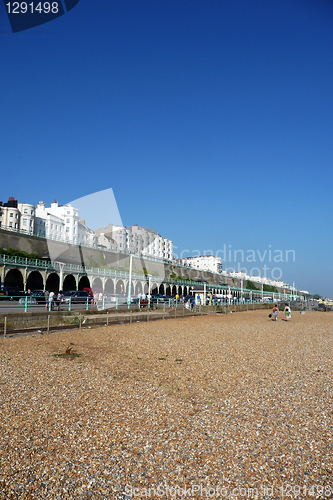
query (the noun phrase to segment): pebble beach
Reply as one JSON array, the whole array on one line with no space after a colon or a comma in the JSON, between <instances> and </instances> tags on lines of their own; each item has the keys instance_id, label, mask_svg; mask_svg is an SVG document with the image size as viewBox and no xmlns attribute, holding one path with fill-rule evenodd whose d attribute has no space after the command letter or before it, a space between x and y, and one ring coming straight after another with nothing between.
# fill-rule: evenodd
<instances>
[{"instance_id":1,"label":"pebble beach","mask_svg":"<svg viewBox=\"0 0 333 500\"><path fill-rule=\"evenodd\" d=\"M288 322L281 312L276 323L269 319L269 309L222 315L218 314L59 332L47 334L0 338L0 499L111 499L128 500L134 498L226 498L234 499L333 498L333 357L333 313L294 312Z\"/></svg>"}]
</instances>

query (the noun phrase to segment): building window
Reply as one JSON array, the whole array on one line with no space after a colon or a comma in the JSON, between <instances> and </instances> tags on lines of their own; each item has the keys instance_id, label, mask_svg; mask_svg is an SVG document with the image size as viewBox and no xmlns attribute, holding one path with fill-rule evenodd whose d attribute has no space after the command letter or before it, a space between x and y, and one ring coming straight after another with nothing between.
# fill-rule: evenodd
<instances>
[{"instance_id":1,"label":"building window","mask_svg":"<svg viewBox=\"0 0 333 500\"><path fill-rule=\"evenodd\" d=\"M11 221L9 224L9 227L13 227L13 223Z\"/></svg>"},{"instance_id":2,"label":"building window","mask_svg":"<svg viewBox=\"0 0 333 500\"><path fill-rule=\"evenodd\" d=\"M18 223L15 223L15 227L17 230L18 227Z\"/></svg>"},{"instance_id":3,"label":"building window","mask_svg":"<svg viewBox=\"0 0 333 500\"><path fill-rule=\"evenodd\" d=\"M34 226L33 225L33 221L31 219L30 221L30 227Z\"/></svg>"},{"instance_id":4,"label":"building window","mask_svg":"<svg viewBox=\"0 0 333 500\"><path fill-rule=\"evenodd\" d=\"M13 217L13 213L10 213L10 217Z\"/></svg>"},{"instance_id":5,"label":"building window","mask_svg":"<svg viewBox=\"0 0 333 500\"><path fill-rule=\"evenodd\" d=\"M23 225L26 226L27 224L27 219L23 219Z\"/></svg>"},{"instance_id":6,"label":"building window","mask_svg":"<svg viewBox=\"0 0 333 500\"><path fill-rule=\"evenodd\" d=\"M66 228L66 232L69 232L69 228L67 226Z\"/></svg>"},{"instance_id":7,"label":"building window","mask_svg":"<svg viewBox=\"0 0 333 500\"><path fill-rule=\"evenodd\" d=\"M31 215L34 215L34 210L31 210Z\"/></svg>"},{"instance_id":8,"label":"building window","mask_svg":"<svg viewBox=\"0 0 333 500\"><path fill-rule=\"evenodd\" d=\"M24 209L24 214L28 214L28 209Z\"/></svg>"},{"instance_id":9,"label":"building window","mask_svg":"<svg viewBox=\"0 0 333 500\"><path fill-rule=\"evenodd\" d=\"M66 221L66 223L70 223L70 219L67 218Z\"/></svg>"},{"instance_id":10,"label":"building window","mask_svg":"<svg viewBox=\"0 0 333 500\"><path fill-rule=\"evenodd\" d=\"M53 229L53 224L51 222L51 229Z\"/></svg>"}]
</instances>

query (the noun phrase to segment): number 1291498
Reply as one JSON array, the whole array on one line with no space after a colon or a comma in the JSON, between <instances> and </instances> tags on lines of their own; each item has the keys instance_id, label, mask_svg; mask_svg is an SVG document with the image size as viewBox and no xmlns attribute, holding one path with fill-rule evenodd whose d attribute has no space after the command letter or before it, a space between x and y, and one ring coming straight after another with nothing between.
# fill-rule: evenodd
<instances>
[{"instance_id":1,"label":"number 1291498","mask_svg":"<svg viewBox=\"0 0 333 500\"><path fill-rule=\"evenodd\" d=\"M59 6L58 2L29 2L31 3L25 2L8 2L6 5L8 14L19 14L32 13L30 14L37 13L42 13L46 14L51 13L56 14L59 10Z\"/></svg>"}]
</instances>

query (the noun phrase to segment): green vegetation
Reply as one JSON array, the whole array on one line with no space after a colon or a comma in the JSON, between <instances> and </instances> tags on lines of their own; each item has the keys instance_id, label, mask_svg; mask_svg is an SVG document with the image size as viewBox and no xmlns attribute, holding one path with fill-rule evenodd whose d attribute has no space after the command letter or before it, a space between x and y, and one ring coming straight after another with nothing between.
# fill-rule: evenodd
<instances>
[{"instance_id":1,"label":"green vegetation","mask_svg":"<svg viewBox=\"0 0 333 500\"><path fill-rule=\"evenodd\" d=\"M278 291L276 287L274 286L269 285L265 284L263 286L263 291L273 292L278 293Z\"/></svg>"},{"instance_id":2,"label":"green vegetation","mask_svg":"<svg viewBox=\"0 0 333 500\"><path fill-rule=\"evenodd\" d=\"M67 347L65 353L54 354L53 357L58 358L73 359L82 355L78 353L71 347Z\"/></svg>"},{"instance_id":3,"label":"green vegetation","mask_svg":"<svg viewBox=\"0 0 333 500\"><path fill-rule=\"evenodd\" d=\"M248 280L246 282L246 289L254 290L258 290L258 289L254 284L252 281Z\"/></svg>"},{"instance_id":4,"label":"green vegetation","mask_svg":"<svg viewBox=\"0 0 333 500\"><path fill-rule=\"evenodd\" d=\"M21 257L31 259L35 259L42 260L42 258L39 254L35 253L28 253L24 251L21 251L14 249L11 248L7 250L0 248L0 254L4 255Z\"/></svg>"}]
</instances>

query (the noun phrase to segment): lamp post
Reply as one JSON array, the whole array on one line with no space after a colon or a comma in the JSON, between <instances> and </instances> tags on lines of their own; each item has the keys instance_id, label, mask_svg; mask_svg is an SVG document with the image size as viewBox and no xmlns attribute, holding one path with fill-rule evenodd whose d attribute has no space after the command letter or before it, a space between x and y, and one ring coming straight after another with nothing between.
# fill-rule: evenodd
<instances>
[{"instance_id":1,"label":"lamp post","mask_svg":"<svg viewBox=\"0 0 333 500\"><path fill-rule=\"evenodd\" d=\"M59 290L63 290L63 270L66 264L62 262L56 261L54 262L59 265L60 271L59 289Z\"/></svg>"},{"instance_id":2,"label":"lamp post","mask_svg":"<svg viewBox=\"0 0 333 500\"><path fill-rule=\"evenodd\" d=\"M149 283L148 284L148 300L149 306L150 308L151 292L151 280L152 276L150 273L148 276Z\"/></svg>"},{"instance_id":3,"label":"lamp post","mask_svg":"<svg viewBox=\"0 0 333 500\"><path fill-rule=\"evenodd\" d=\"M129 277L128 294L128 305L130 305L131 301L131 290L132 272L132 264L133 256L134 255L130 254L130 264Z\"/></svg>"}]
</instances>

